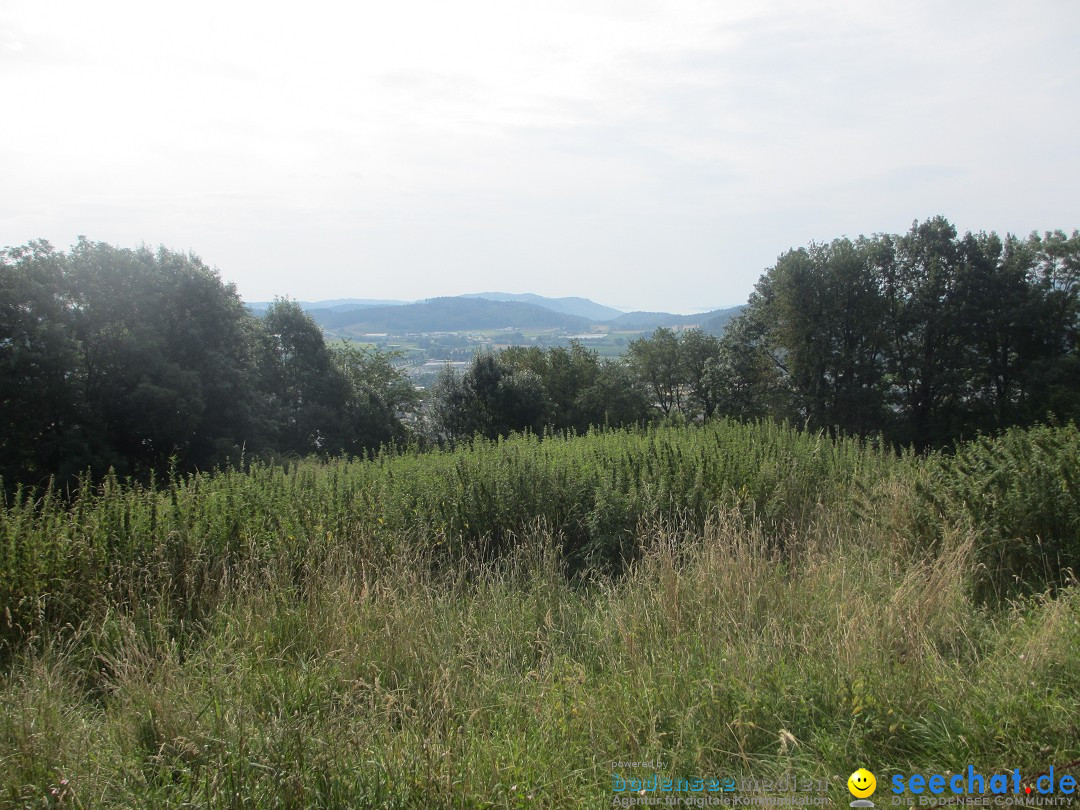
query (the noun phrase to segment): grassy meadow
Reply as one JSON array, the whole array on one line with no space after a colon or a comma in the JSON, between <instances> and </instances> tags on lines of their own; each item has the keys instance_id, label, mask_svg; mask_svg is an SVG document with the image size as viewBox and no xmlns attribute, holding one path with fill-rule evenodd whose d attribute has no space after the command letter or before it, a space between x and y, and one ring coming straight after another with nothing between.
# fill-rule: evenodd
<instances>
[{"instance_id":1,"label":"grassy meadow","mask_svg":"<svg viewBox=\"0 0 1080 810\"><path fill-rule=\"evenodd\" d=\"M832 801L847 803L846 774L868 766L882 786L892 772L1014 769L1032 775L1080 756L1080 592L1071 570L1080 566L1080 436L1075 427L1038 427L964 445L953 455L918 456L774 425L718 422L702 427L666 427L562 437L518 437L434 452L388 451L369 459L298 463L163 478L147 486L110 480L70 492L15 492L0 511L0 807L611 807L613 761L662 759L662 777L810 778L828 781ZM653 770L627 768L619 775L648 777Z\"/></svg>"}]
</instances>

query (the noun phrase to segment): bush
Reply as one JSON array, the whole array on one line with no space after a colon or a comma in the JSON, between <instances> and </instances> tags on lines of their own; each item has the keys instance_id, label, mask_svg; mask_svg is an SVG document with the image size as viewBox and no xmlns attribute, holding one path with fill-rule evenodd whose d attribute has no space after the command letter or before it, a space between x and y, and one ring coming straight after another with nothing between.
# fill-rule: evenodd
<instances>
[{"instance_id":1,"label":"bush","mask_svg":"<svg viewBox=\"0 0 1080 810\"><path fill-rule=\"evenodd\" d=\"M931 456L925 483L919 489L945 519L958 522L975 532L978 538L977 557L983 569L979 588L984 598L1003 597L1061 585L1080 568L1080 454L1080 433L1074 423L1064 427L1040 426L1029 429L1011 429L995 438L984 437L960 446L953 456Z\"/></svg>"}]
</instances>

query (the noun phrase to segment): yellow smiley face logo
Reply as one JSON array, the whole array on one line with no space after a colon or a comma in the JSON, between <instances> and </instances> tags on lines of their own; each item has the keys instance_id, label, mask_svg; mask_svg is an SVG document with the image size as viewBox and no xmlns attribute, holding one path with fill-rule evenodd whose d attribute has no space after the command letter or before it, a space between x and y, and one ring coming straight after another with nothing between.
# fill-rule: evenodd
<instances>
[{"instance_id":1,"label":"yellow smiley face logo","mask_svg":"<svg viewBox=\"0 0 1080 810\"><path fill-rule=\"evenodd\" d=\"M847 783L850 793L857 798L861 799L866 798L872 795L876 789L876 779L872 773L864 768L860 768L850 775Z\"/></svg>"}]
</instances>

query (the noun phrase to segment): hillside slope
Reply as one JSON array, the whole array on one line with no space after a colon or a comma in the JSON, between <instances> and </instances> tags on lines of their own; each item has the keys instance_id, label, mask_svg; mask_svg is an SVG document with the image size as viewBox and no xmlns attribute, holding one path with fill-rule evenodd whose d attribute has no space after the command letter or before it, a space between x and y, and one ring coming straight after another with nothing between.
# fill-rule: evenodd
<instances>
[{"instance_id":1,"label":"hillside slope","mask_svg":"<svg viewBox=\"0 0 1080 810\"><path fill-rule=\"evenodd\" d=\"M479 298L445 297L407 305L372 307L351 311L313 310L309 313L323 328L356 333L375 332L430 332L480 330L510 328L558 328L574 331L590 330L592 322L584 318L556 312L533 304L509 301L493 301Z\"/></svg>"},{"instance_id":2,"label":"hillside slope","mask_svg":"<svg viewBox=\"0 0 1080 810\"><path fill-rule=\"evenodd\" d=\"M604 321L616 318L623 314L620 310L600 304L592 300L580 297L568 297L552 298L530 293L515 294L499 292L486 292L462 295L461 298L476 298L497 301L514 301L533 304L558 312L597 321Z\"/></svg>"},{"instance_id":3,"label":"hillside slope","mask_svg":"<svg viewBox=\"0 0 1080 810\"><path fill-rule=\"evenodd\" d=\"M698 326L706 331L720 334L730 319L740 313L744 307L739 306L690 315L681 315L663 312L643 312L639 311L626 313L605 323L613 329L620 330L651 330L663 327L669 328Z\"/></svg>"}]
</instances>

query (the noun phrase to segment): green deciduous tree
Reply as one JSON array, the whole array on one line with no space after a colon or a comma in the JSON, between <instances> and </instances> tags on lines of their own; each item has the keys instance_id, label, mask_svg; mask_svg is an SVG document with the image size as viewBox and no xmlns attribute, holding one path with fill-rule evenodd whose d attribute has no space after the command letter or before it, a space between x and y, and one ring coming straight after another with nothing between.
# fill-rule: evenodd
<instances>
[{"instance_id":1,"label":"green deciduous tree","mask_svg":"<svg viewBox=\"0 0 1080 810\"><path fill-rule=\"evenodd\" d=\"M492 352L477 354L468 370L460 376L448 367L440 375L432 391L429 408L430 430L436 437L456 440L479 435L491 438L517 431L530 430L540 433L547 424L546 414L549 410L540 376L528 368L511 368Z\"/></svg>"},{"instance_id":2,"label":"green deciduous tree","mask_svg":"<svg viewBox=\"0 0 1080 810\"><path fill-rule=\"evenodd\" d=\"M355 452L404 437L401 419L415 404L415 391L386 355L347 349L330 351L318 326L293 302L277 301L262 320L249 313L234 289L195 256L158 249L126 250L82 239L65 254L40 241L0 251L0 475L9 489L17 482L41 484L54 475L65 481L83 470L100 476L108 470L143 476L176 464L181 470L237 462L242 454Z\"/></svg>"},{"instance_id":3,"label":"green deciduous tree","mask_svg":"<svg viewBox=\"0 0 1080 810\"><path fill-rule=\"evenodd\" d=\"M512 347L499 354L500 363L516 371L529 371L541 380L545 407L544 419L547 426L556 429L582 432L595 425L622 424L643 418L642 400L621 363L601 360L598 354L578 341L572 341L568 347L555 347L545 350L535 347Z\"/></svg>"},{"instance_id":4,"label":"green deciduous tree","mask_svg":"<svg viewBox=\"0 0 1080 810\"><path fill-rule=\"evenodd\" d=\"M346 379L327 347L321 330L297 302L278 298L271 304L262 320L260 375L262 389L267 398L269 423L271 433L270 446L279 452L298 455L325 452L339 452L349 443L345 412L349 394Z\"/></svg>"},{"instance_id":5,"label":"green deciduous tree","mask_svg":"<svg viewBox=\"0 0 1080 810\"><path fill-rule=\"evenodd\" d=\"M842 238L827 245L816 245L784 254L757 287L757 296L750 304L769 333L765 342L778 368L783 368L798 416L817 428L840 426L861 432L879 425L882 417L884 360L882 350L881 318L885 308L863 246Z\"/></svg>"},{"instance_id":6,"label":"green deciduous tree","mask_svg":"<svg viewBox=\"0 0 1080 810\"><path fill-rule=\"evenodd\" d=\"M744 314L734 321L723 341L722 377L727 381L719 410L744 417L765 412L804 420L812 426L866 434L881 433L897 443L928 447L1052 415L1074 417L1080 384L1077 365L1077 340L1080 239L1059 233L1024 240L981 233L960 236L949 222L939 217L914 224L908 234L846 240L789 251L761 278Z\"/></svg>"},{"instance_id":7,"label":"green deciduous tree","mask_svg":"<svg viewBox=\"0 0 1080 810\"><path fill-rule=\"evenodd\" d=\"M0 252L0 476L9 484L17 481L38 484L55 475L65 478L92 464L84 428L85 402L79 397L84 375L79 363L79 346L71 330L71 299L65 276L66 257L43 240Z\"/></svg>"},{"instance_id":8,"label":"green deciduous tree","mask_svg":"<svg viewBox=\"0 0 1080 810\"><path fill-rule=\"evenodd\" d=\"M720 342L717 377L718 392L717 413L746 421L770 417L777 419L791 419L795 417L792 397L782 365L767 344L768 328L759 318L760 312L755 308L751 307L730 321Z\"/></svg>"},{"instance_id":9,"label":"green deciduous tree","mask_svg":"<svg viewBox=\"0 0 1080 810\"><path fill-rule=\"evenodd\" d=\"M345 344L331 347L330 352L335 366L346 382L345 423L348 436L344 449L353 454L405 439L408 433L403 419L412 417L418 407L419 395L411 381L395 364L399 354Z\"/></svg>"},{"instance_id":10,"label":"green deciduous tree","mask_svg":"<svg viewBox=\"0 0 1080 810\"><path fill-rule=\"evenodd\" d=\"M648 338L640 338L631 342L627 350L627 361L630 369L645 390L651 402L662 414L667 415L681 410L683 397L682 374L679 339L671 329L659 328Z\"/></svg>"},{"instance_id":11,"label":"green deciduous tree","mask_svg":"<svg viewBox=\"0 0 1080 810\"><path fill-rule=\"evenodd\" d=\"M712 417L720 401L723 382L721 356L721 344L717 337L697 329L692 329L682 333L679 338L679 359L681 383L685 387L687 404L707 419Z\"/></svg>"},{"instance_id":12,"label":"green deciduous tree","mask_svg":"<svg viewBox=\"0 0 1080 810\"><path fill-rule=\"evenodd\" d=\"M5 476L35 482L52 473L64 479L86 468L99 475L110 466L125 474L165 467L173 457L190 466L210 466L233 458L250 432L257 406L247 339L253 322L234 290L195 257L163 250L122 250L81 238L66 255L40 243L4 251L2 294L5 304L4 388L15 395L5 397L4 418L12 427L2 453Z\"/></svg>"},{"instance_id":13,"label":"green deciduous tree","mask_svg":"<svg viewBox=\"0 0 1080 810\"><path fill-rule=\"evenodd\" d=\"M478 434L491 437L521 430L540 432L546 429L584 431L593 426L629 424L647 419L648 406L628 369L621 362L601 360L596 353L573 341L568 348L511 347L498 354L486 353L477 355L467 371L460 375L449 368L444 369L430 392L427 405L428 431L435 438L457 440Z\"/></svg>"}]
</instances>

